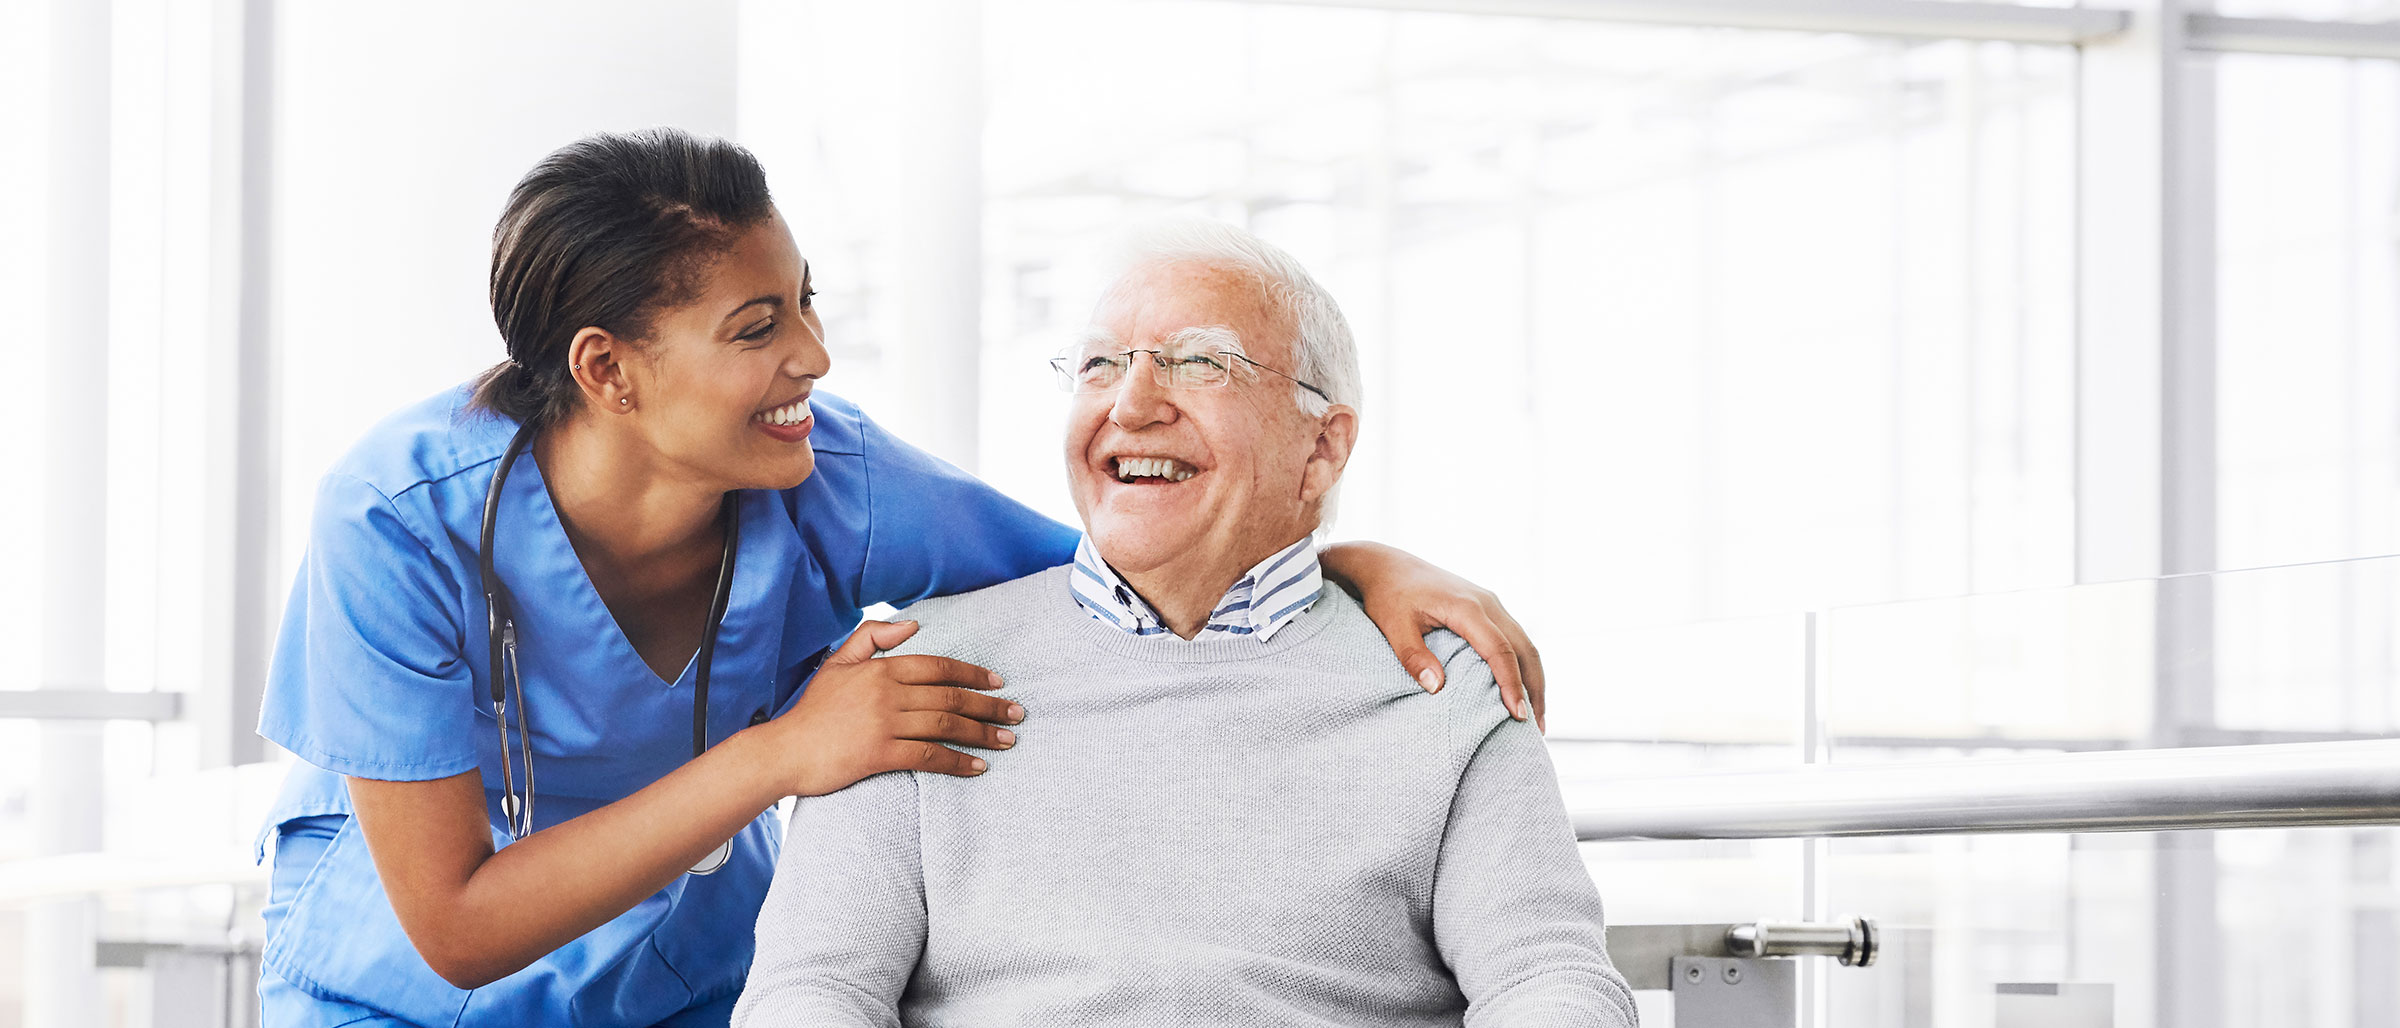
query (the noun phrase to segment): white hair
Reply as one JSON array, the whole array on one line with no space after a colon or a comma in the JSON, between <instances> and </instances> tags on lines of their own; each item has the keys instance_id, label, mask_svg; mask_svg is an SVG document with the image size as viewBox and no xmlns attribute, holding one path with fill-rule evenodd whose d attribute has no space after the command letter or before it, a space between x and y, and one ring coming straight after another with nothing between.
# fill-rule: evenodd
<instances>
[{"instance_id":1,"label":"white hair","mask_svg":"<svg viewBox=\"0 0 2400 1028\"><path fill-rule=\"evenodd\" d=\"M1121 241L1112 265L1117 282L1137 268L1186 263L1241 272L1254 277L1271 306L1291 319L1296 331L1290 377L1323 390L1324 397L1294 383L1290 387L1297 406L1310 417L1321 417L1334 403L1360 410L1362 386L1355 341L1350 326L1330 293L1290 254L1243 228L1211 219L1181 216L1150 222L1136 228ZM1321 501L1319 528L1332 525L1339 482Z\"/></svg>"}]
</instances>

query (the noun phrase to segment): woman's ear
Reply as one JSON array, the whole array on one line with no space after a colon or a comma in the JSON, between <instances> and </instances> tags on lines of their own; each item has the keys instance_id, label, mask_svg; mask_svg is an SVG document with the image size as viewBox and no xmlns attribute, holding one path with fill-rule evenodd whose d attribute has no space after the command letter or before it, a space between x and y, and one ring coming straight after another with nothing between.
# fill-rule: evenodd
<instances>
[{"instance_id":1,"label":"woman's ear","mask_svg":"<svg viewBox=\"0 0 2400 1028\"><path fill-rule=\"evenodd\" d=\"M628 376L625 358L628 349L625 343L606 330L596 327L586 327L579 331L569 345L570 373L580 388L589 408L596 411L626 412L632 410L634 385Z\"/></svg>"},{"instance_id":2,"label":"woman's ear","mask_svg":"<svg viewBox=\"0 0 2400 1028\"><path fill-rule=\"evenodd\" d=\"M1301 499L1307 503L1317 502L1333 490L1347 464L1355 445L1359 419L1354 409L1346 405L1334 404L1317 417L1317 435L1304 472Z\"/></svg>"}]
</instances>

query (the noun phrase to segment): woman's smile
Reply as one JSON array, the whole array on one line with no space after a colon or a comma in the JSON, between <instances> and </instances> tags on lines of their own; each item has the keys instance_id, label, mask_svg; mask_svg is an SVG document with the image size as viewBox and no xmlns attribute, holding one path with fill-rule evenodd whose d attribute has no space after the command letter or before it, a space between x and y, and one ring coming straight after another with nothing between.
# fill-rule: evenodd
<instances>
[{"instance_id":1,"label":"woman's smile","mask_svg":"<svg viewBox=\"0 0 2400 1028\"><path fill-rule=\"evenodd\" d=\"M754 427L773 438L786 443L797 443L807 438L813 428L813 414L806 394L789 403L754 415L750 421Z\"/></svg>"}]
</instances>

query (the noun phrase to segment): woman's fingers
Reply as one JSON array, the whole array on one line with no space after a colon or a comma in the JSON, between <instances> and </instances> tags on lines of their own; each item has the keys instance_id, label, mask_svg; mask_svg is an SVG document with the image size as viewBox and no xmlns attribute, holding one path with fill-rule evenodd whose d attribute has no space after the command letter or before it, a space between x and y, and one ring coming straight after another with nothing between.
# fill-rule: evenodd
<instances>
[{"instance_id":1,"label":"woman's fingers","mask_svg":"<svg viewBox=\"0 0 2400 1028\"><path fill-rule=\"evenodd\" d=\"M900 705L902 712L925 711L953 714L978 721L1006 725L1016 724L1024 719L1025 713L1022 707L1006 699L952 687L914 687L903 694Z\"/></svg>"},{"instance_id":2,"label":"woman's fingers","mask_svg":"<svg viewBox=\"0 0 2400 1028\"><path fill-rule=\"evenodd\" d=\"M1517 661L1522 675L1527 699L1538 728L1546 734L1546 681L1539 653L1529 635L1517 620L1494 600L1493 604L1494 612L1517 655Z\"/></svg>"},{"instance_id":3,"label":"woman's fingers","mask_svg":"<svg viewBox=\"0 0 2400 1028\"><path fill-rule=\"evenodd\" d=\"M1379 623L1377 627L1383 634L1404 668L1415 682L1428 693L1438 692L1444 684L1443 667L1422 640L1423 626L1407 629L1392 628Z\"/></svg>"},{"instance_id":4,"label":"woman's fingers","mask_svg":"<svg viewBox=\"0 0 2400 1028\"><path fill-rule=\"evenodd\" d=\"M893 740L887 752L887 763L890 770L925 771L963 777L970 777L981 774L989 766L982 760L927 740Z\"/></svg>"},{"instance_id":5,"label":"woman's fingers","mask_svg":"<svg viewBox=\"0 0 2400 1028\"><path fill-rule=\"evenodd\" d=\"M920 710L906 712L900 716L897 727L898 738L937 742L946 742L994 750L1007 749L1013 746L1016 738L1012 731L953 713Z\"/></svg>"},{"instance_id":6,"label":"woman's fingers","mask_svg":"<svg viewBox=\"0 0 2400 1028\"><path fill-rule=\"evenodd\" d=\"M929 655L913 654L881 658L883 665L896 682L913 685L949 685L979 689L998 689L1003 682L997 674L979 666L950 658Z\"/></svg>"},{"instance_id":7,"label":"woman's fingers","mask_svg":"<svg viewBox=\"0 0 2400 1028\"><path fill-rule=\"evenodd\" d=\"M1518 646L1487 611L1480 607L1473 607L1444 619L1444 626L1465 639L1484 660L1495 676L1504 705L1515 719L1523 721L1534 717L1533 705L1527 694L1524 674L1520 666Z\"/></svg>"}]
</instances>

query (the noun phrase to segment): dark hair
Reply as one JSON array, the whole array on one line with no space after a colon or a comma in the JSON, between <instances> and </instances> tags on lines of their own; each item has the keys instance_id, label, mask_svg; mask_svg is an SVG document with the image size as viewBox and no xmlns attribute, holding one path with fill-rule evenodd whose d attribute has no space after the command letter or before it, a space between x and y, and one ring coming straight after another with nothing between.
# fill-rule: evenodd
<instances>
[{"instance_id":1,"label":"dark hair","mask_svg":"<svg viewBox=\"0 0 2400 1028\"><path fill-rule=\"evenodd\" d=\"M549 154L515 185L494 231L490 286L492 312L510 359L488 370L477 383L473 403L530 425L553 425L575 411L581 396L567 365L567 346L583 327L598 327L630 342L647 339L658 312L692 301L706 268L729 247L739 233L766 218L773 209L762 166L742 146L670 127L627 133L600 133L577 140Z\"/></svg>"}]
</instances>

